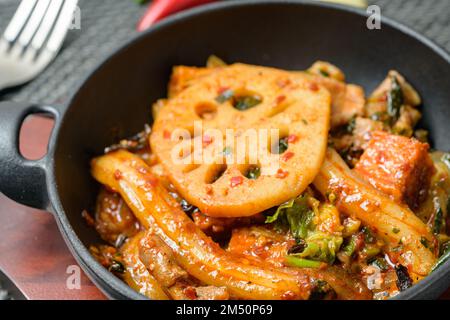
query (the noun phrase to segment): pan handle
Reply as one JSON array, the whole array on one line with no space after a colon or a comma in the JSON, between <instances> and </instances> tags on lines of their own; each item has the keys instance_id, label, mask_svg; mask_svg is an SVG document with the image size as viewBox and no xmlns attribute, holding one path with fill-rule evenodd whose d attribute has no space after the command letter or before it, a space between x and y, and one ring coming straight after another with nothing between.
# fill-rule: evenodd
<instances>
[{"instance_id":1,"label":"pan handle","mask_svg":"<svg viewBox=\"0 0 450 320\"><path fill-rule=\"evenodd\" d=\"M35 114L46 114L52 116L55 121L55 129L60 118L60 112L54 107L46 106L42 106L26 103L7 102L0 102L0 192L15 201L25 205L39 209L48 209L49 201L47 187L46 170L49 164L48 158L48 154L41 159L35 161L26 159L20 154L19 147L19 136L21 127L24 120L28 115ZM53 136L55 130L52 133Z\"/></svg>"}]
</instances>

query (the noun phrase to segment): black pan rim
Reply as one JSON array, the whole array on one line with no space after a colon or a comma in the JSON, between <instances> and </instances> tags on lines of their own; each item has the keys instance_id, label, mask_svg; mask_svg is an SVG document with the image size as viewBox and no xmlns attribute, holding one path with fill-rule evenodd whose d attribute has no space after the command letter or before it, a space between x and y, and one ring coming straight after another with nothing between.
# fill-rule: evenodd
<instances>
[{"instance_id":1,"label":"black pan rim","mask_svg":"<svg viewBox=\"0 0 450 320\"><path fill-rule=\"evenodd\" d=\"M84 268L88 275L108 297L113 298L143 299L147 298L135 291L99 264L91 255L71 226L59 197L58 188L55 181L55 166L54 157L55 147L58 142L58 133L66 113L90 78L105 66L110 59L128 49L141 40L156 32L169 26L193 17L228 8L235 8L247 6L286 5L293 5L311 6L332 9L346 12L360 16L367 17L367 13L360 9L336 4L306 0L231 0L233 1L219 2L210 4L187 10L169 17L143 32L134 36L104 58L83 78L79 81L60 114L61 121L54 127L52 136L49 142L49 149L46 180L49 197L53 213L66 243L76 259ZM438 270L427 276L424 280L391 299L397 300L414 299L419 292L428 291L440 280L450 276L450 259ZM404 25L383 15L382 24L397 30L426 46L443 59L450 65L450 57L448 53L433 41ZM115 290L115 294L110 293L109 289Z\"/></svg>"}]
</instances>

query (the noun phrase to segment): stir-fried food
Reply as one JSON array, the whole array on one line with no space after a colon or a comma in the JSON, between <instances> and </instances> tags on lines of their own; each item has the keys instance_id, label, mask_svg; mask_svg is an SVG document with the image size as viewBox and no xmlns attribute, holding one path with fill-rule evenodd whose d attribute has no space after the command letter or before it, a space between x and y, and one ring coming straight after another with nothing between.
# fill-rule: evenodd
<instances>
[{"instance_id":1,"label":"stir-fried food","mask_svg":"<svg viewBox=\"0 0 450 320\"><path fill-rule=\"evenodd\" d=\"M430 151L426 130L416 128L421 116L419 109L422 100L415 90L398 71L393 71L367 99L361 86L346 83L344 72L330 63L318 61L305 71L290 71L240 64L228 65L213 55L204 67L174 66L168 89L168 97L155 102L152 108L153 124L137 135L105 149L105 154L91 160L91 174L101 185L93 215L83 212L86 221L96 229L104 243L91 246L90 250L100 263L138 292L152 299L387 299L412 286L441 266L450 255L450 153Z\"/></svg>"}]
</instances>

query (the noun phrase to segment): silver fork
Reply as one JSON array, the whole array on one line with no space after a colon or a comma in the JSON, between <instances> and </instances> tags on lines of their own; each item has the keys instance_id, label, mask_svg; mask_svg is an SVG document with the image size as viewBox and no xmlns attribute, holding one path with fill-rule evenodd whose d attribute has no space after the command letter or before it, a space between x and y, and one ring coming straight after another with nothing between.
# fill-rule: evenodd
<instances>
[{"instance_id":1,"label":"silver fork","mask_svg":"<svg viewBox=\"0 0 450 320\"><path fill-rule=\"evenodd\" d=\"M26 83L34 78L39 74L50 64L57 54L62 45L72 21L73 14L76 8L78 0L22 0L11 21L0 39L0 90L10 87Z\"/></svg>"}]
</instances>

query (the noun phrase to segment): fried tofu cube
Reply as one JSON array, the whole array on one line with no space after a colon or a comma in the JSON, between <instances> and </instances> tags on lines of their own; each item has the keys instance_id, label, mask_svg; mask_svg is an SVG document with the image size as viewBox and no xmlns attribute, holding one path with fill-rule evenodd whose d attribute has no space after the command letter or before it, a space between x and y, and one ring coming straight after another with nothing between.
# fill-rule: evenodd
<instances>
[{"instance_id":1,"label":"fried tofu cube","mask_svg":"<svg viewBox=\"0 0 450 320\"><path fill-rule=\"evenodd\" d=\"M416 209L425 198L428 191L431 178L434 172L434 166L431 158L428 152L429 145L410 138L390 134L386 132L378 131L373 133L367 148L356 165L354 170L364 179L377 189L385 193L398 202L405 203L412 209Z\"/></svg>"}]
</instances>

